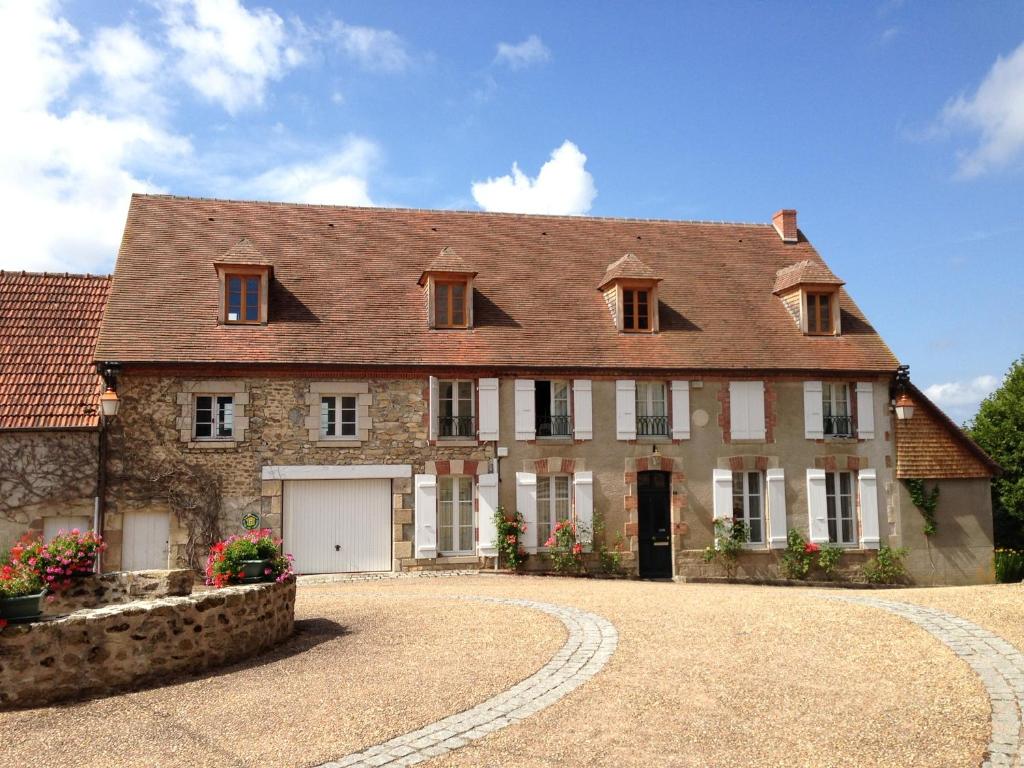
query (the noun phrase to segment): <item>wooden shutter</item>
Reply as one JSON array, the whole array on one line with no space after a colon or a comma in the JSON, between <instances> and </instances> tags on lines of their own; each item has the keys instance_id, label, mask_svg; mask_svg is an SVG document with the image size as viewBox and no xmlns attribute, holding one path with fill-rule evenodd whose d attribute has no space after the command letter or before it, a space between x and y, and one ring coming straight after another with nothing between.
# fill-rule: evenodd
<instances>
[{"instance_id":1,"label":"wooden shutter","mask_svg":"<svg viewBox=\"0 0 1024 768\"><path fill-rule=\"evenodd\" d=\"M770 549L784 549L787 545L787 538L788 530L787 526L784 470L780 468L766 470L768 529L768 544Z\"/></svg>"},{"instance_id":2,"label":"wooden shutter","mask_svg":"<svg viewBox=\"0 0 1024 768\"><path fill-rule=\"evenodd\" d=\"M592 380L574 380L572 384L573 388L573 413L574 437L578 440L593 440L592 391Z\"/></svg>"},{"instance_id":3,"label":"wooden shutter","mask_svg":"<svg viewBox=\"0 0 1024 768\"><path fill-rule=\"evenodd\" d=\"M857 408L857 436L862 439L874 439L874 409L873 386L871 382L858 382L856 386Z\"/></svg>"},{"instance_id":4,"label":"wooden shutter","mask_svg":"<svg viewBox=\"0 0 1024 768\"><path fill-rule=\"evenodd\" d=\"M634 380L616 380L616 412L617 440L636 440L636 434L636 386Z\"/></svg>"},{"instance_id":5,"label":"wooden shutter","mask_svg":"<svg viewBox=\"0 0 1024 768\"><path fill-rule=\"evenodd\" d=\"M496 543L497 533L494 516L499 504L498 497L498 474L484 474L477 477L478 511L478 555L488 557L497 557Z\"/></svg>"},{"instance_id":6,"label":"wooden shutter","mask_svg":"<svg viewBox=\"0 0 1024 768\"><path fill-rule=\"evenodd\" d=\"M516 379L515 384L515 440L535 440L536 434L534 380Z\"/></svg>"},{"instance_id":7,"label":"wooden shutter","mask_svg":"<svg viewBox=\"0 0 1024 768\"><path fill-rule=\"evenodd\" d=\"M537 552L537 510L536 506L537 484L537 477L535 473L518 472L516 476L516 495L517 511L522 515L526 530L520 540L527 552L533 553Z\"/></svg>"},{"instance_id":8,"label":"wooden shutter","mask_svg":"<svg viewBox=\"0 0 1024 768\"><path fill-rule=\"evenodd\" d=\"M729 388L730 394L730 435L732 439L750 439L750 427L747 401L749 396L748 390L746 386L747 382L730 382Z\"/></svg>"},{"instance_id":9,"label":"wooden shutter","mask_svg":"<svg viewBox=\"0 0 1024 768\"><path fill-rule=\"evenodd\" d=\"M713 469L713 517L714 521L731 519L733 515L732 496L732 471L723 469ZM717 549L719 543L717 535L714 542Z\"/></svg>"},{"instance_id":10,"label":"wooden shutter","mask_svg":"<svg viewBox=\"0 0 1024 768\"><path fill-rule=\"evenodd\" d=\"M414 475L415 519L415 557L419 559L426 558L437 558L437 532L436 528L437 508L437 483L435 475L418 475Z\"/></svg>"},{"instance_id":11,"label":"wooden shutter","mask_svg":"<svg viewBox=\"0 0 1024 768\"><path fill-rule=\"evenodd\" d=\"M577 528L577 540L582 544L585 551L592 551L593 545L593 474L589 471L580 471L573 475L575 517Z\"/></svg>"},{"instance_id":12,"label":"wooden shutter","mask_svg":"<svg viewBox=\"0 0 1024 768\"><path fill-rule=\"evenodd\" d=\"M478 381L479 403L479 427L478 436L480 441L497 441L499 437L499 380L495 378L483 378Z\"/></svg>"},{"instance_id":13,"label":"wooden shutter","mask_svg":"<svg viewBox=\"0 0 1024 768\"><path fill-rule=\"evenodd\" d=\"M673 439L682 440L690 438L690 404L689 381L672 380L671 384L672 434Z\"/></svg>"},{"instance_id":14,"label":"wooden shutter","mask_svg":"<svg viewBox=\"0 0 1024 768\"><path fill-rule=\"evenodd\" d=\"M804 403L805 439L824 439L823 418L823 390L821 381L804 381Z\"/></svg>"},{"instance_id":15,"label":"wooden shutter","mask_svg":"<svg viewBox=\"0 0 1024 768\"><path fill-rule=\"evenodd\" d=\"M818 469L807 469L807 497L810 541L817 543L823 543L829 540L827 516L826 486L825 471Z\"/></svg>"},{"instance_id":16,"label":"wooden shutter","mask_svg":"<svg viewBox=\"0 0 1024 768\"><path fill-rule=\"evenodd\" d=\"M765 441L766 436L765 413L764 381L755 381L746 383L748 392L747 398L749 439Z\"/></svg>"},{"instance_id":17,"label":"wooden shutter","mask_svg":"<svg viewBox=\"0 0 1024 768\"><path fill-rule=\"evenodd\" d=\"M880 526L876 469L865 469L858 472L859 494L860 500L861 534L860 544L862 549L880 549Z\"/></svg>"},{"instance_id":18,"label":"wooden shutter","mask_svg":"<svg viewBox=\"0 0 1024 768\"><path fill-rule=\"evenodd\" d=\"M438 380L435 376L429 377L428 410L428 428L429 440L436 441L438 437L439 399Z\"/></svg>"}]
</instances>

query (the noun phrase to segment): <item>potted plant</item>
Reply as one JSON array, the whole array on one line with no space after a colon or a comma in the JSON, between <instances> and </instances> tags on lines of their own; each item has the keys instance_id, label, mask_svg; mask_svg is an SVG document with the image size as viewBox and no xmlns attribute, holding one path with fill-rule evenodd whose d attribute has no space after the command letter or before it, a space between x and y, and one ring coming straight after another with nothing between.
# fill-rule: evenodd
<instances>
[{"instance_id":1,"label":"potted plant","mask_svg":"<svg viewBox=\"0 0 1024 768\"><path fill-rule=\"evenodd\" d=\"M0 626L9 622L30 622L42 616L42 600L46 592L43 580L33 569L17 561L13 561L0 567Z\"/></svg>"},{"instance_id":2,"label":"potted plant","mask_svg":"<svg viewBox=\"0 0 1024 768\"><path fill-rule=\"evenodd\" d=\"M11 562L19 562L37 573L49 590L58 591L71 587L72 579L90 574L94 571L96 554L106 549L106 545L100 536L91 531L82 534L77 528L69 532L60 531L48 544L38 537L23 536L19 543L11 548Z\"/></svg>"},{"instance_id":3,"label":"potted plant","mask_svg":"<svg viewBox=\"0 0 1024 768\"><path fill-rule=\"evenodd\" d=\"M262 581L283 581L292 575L292 556L280 551L281 539L273 537L271 529L262 529L230 537L211 546L206 568L206 583L211 586L222 587L231 584L256 583Z\"/></svg>"}]
</instances>

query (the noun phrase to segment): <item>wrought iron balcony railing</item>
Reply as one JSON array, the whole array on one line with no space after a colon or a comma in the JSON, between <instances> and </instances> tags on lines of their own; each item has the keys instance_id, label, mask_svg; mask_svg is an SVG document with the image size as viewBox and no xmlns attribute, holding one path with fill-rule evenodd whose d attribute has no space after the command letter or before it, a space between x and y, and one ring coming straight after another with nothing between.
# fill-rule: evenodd
<instances>
[{"instance_id":1,"label":"wrought iron balcony railing","mask_svg":"<svg viewBox=\"0 0 1024 768\"><path fill-rule=\"evenodd\" d=\"M849 416L825 416L824 419L823 431L826 436L837 437L852 437L854 433L853 417Z\"/></svg>"},{"instance_id":2,"label":"wrought iron balcony railing","mask_svg":"<svg viewBox=\"0 0 1024 768\"><path fill-rule=\"evenodd\" d=\"M469 416L463 417L459 416L457 417L439 417L438 430L438 436L441 438L476 438L474 417Z\"/></svg>"},{"instance_id":3,"label":"wrought iron balcony railing","mask_svg":"<svg viewBox=\"0 0 1024 768\"><path fill-rule=\"evenodd\" d=\"M553 415L538 418L536 424L536 433L537 437L566 437L571 436L572 432L571 417L567 415Z\"/></svg>"},{"instance_id":4,"label":"wrought iron balcony railing","mask_svg":"<svg viewBox=\"0 0 1024 768\"><path fill-rule=\"evenodd\" d=\"M636 422L638 437L665 436L669 435L669 421L667 416L637 416Z\"/></svg>"}]
</instances>

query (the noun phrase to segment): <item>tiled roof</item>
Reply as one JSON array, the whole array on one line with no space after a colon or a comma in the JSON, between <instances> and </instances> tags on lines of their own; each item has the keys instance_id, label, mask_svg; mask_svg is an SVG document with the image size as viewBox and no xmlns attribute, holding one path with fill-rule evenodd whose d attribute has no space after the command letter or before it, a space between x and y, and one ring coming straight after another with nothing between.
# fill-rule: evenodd
<instances>
[{"instance_id":1,"label":"tiled roof","mask_svg":"<svg viewBox=\"0 0 1024 768\"><path fill-rule=\"evenodd\" d=\"M773 289L777 271L800 261L822 262L809 242L783 243L771 225L686 222L320 206L135 195L132 200L97 352L98 359L137 362L391 366L480 366L500 369L572 367L578 370L714 370L737 369L893 372L898 362L846 292L841 292L842 337L803 336ZM227 326L216 323L219 296L213 262L245 236L274 266L267 326ZM665 280L659 285L659 334L618 334L597 284L611 261L630 251ZM473 330L430 330L419 277L445 246L467 255L476 274Z\"/></svg>"},{"instance_id":2,"label":"tiled roof","mask_svg":"<svg viewBox=\"0 0 1024 768\"><path fill-rule=\"evenodd\" d=\"M94 366L94 348L110 284L110 278L105 276L0 272L0 429L95 428L98 424L98 399L101 383Z\"/></svg>"},{"instance_id":3,"label":"tiled roof","mask_svg":"<svg viewBox=\"0 0 1024 768\"><path fill-rule=\"evenodd\" d=\"M270 265L270 260L255 247L248 238L242 238L225 253L216 259L216 263L229 264L262 265Z\"/></svg>"},{"instance_id":4,"label":"tiled roof","mask_svg":"<svg viewBox=\"0 0 1024 768\"><path fill-rule=\"evenodd\" d=\"M608 266L607 270L597 287L602 288L614 280L621 279L659 280L654 271L640 260L634 253L626 253Z\"/></svg>"},{"instance_id":5,"label":"tiled roof","mask_svg":"<svg viewBox=\"0 0 1024 768\"><path fill-rule=\"evenodd\" d=\"M845 283L833 273L823 261L805 260L779 270L776 274L776 279L773 292L777 294L800 284L833 285L841 286Z\"/></svg>"},{"instance_id":6,"label":"tiled roof","mask_svg":"<svg viewBox=\"0 0 1024 768\"><path fill-rule=\"evenodd\" d=\"M429 273L456 273L475 276L477 274L459 254L451 247L445 247L425 266L419 282L423 286L426 282L425 276Z\"/></svg>"},{"instance_id":7,"label":"tiled roof","mask_svg":"<svg viewBox=\"0 0 1024 768\"><path fill-rule=\"evenodd\" d=\"M1000 472L999 466L950 419L918 389L911 384L908 395L915 405L913 417L908 420L896 420L897 462L897 477L901 479L981 478L994 476Z\"/></svg>"}]
</instances>

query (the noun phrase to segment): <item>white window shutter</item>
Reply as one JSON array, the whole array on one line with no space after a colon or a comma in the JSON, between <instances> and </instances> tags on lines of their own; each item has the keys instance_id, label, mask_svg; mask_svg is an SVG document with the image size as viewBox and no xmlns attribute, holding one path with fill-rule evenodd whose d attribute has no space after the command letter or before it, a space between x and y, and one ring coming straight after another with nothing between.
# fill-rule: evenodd
<instances>
[{"instance_id":1,"label":"white window shutter","mask_svg":"<svg viewBox=\"0 0 1024 768\"><path fill-rule=\"evenodd\" d=\"M788 531L787 526L784 470L780 468L768 469L766 473L768 511L768 544L770 549L784 549L787 545L787 539Z\"/></svg>"},{"instance_id":2,"label":"white window shutter","mask_svg":"<svg viewBox=\"0 0 1024 768\"><path fill-rule=\"evenodd\" d=\"M746 382L748 393L747 401L748 411L748 427L750 439L757 440L765 440L766 436L765 411L764 381Z\"/></svg>"},{"instance_id":3,"label":"white window shutter","mask_svg":"<svg viewBox=\"0 0 1024 768\"><path fill-rule=\"evenodd\" d=\"M729 388L730 392L730 435L732 439L749 439L750 431L747 400L749 395L745 382L730 382Z\"/></svg>"},{"instance_id":4,"label":"white window shutter","mask_svg":"<svg viewBox=\"0 0 1024 768\"><path fill-rule=\"evenodd\" d=\"M438 437L439 399L438 380L435 376L429 377L428 408L428 432L430 441L436 441Z\"/></svg>"},{"instance_id":5,"label":"white window shutter","mask_svg":"<svg viewBox=\"0 0 1024 768\"><path fill-rule=\"evenodd\" d=\"M574 437L578 440L593 440L592 391L592 380L573 380L573 413Z\"/></svg>"},{"instance_id":6,"label":"white window shutter","mask_svg":"<svg viewBox=\"0 0 1024 768\"><path fill-rule=\"evenodd\" d=\"M874 409L873 386L871 382L858 382L856 386L857 408L857 436L862 439L873 439L875 427L874 420Z\"/></svg>"},{"instance_id":7,"label":"white window shutter","mask_svg":"<svg viewBox=\"0 0 1024 768\"><path fill-rule=\"evenodd\" d=\"M804 401L805 439L824 439L823 418L822 381L804 381Z\"/></svg>"},{"instance_id":8,"label":"white window shutter","mask_svg":"<svg viewBox=\"0 0 1024 768\"><path fill-rule=\"evenodd\" d=\"M478 476L476 485L478 496L478 555L488 557L497 557L497 531L494 520L495 513L498 507L498 475L493 473Z\"/></svg>"},{"instance_id":9,"label":"white window shutter","mask_svg":"<svg viewBox=\"0 0 1024 768\"><path fill-rule=\"evenodd\" d=\"M580 471L573 475L575 517L577 528L577 540L582 544L585 551L590 552L593 546L593 473L589 471Z\"/></svg>"},{"instance_id":10,"label":"white window shutter","mask_svg":"<svg viewBox=\"0 0 1024 768\"><path fill-rule=\"evenodd\" d=\"M537 553L537 506L536 502L537 488L537 477L535 473L517 472L516 477L516 496L517 510L522 517L526 527L526 531L519 540L528 553Z\"/></svg>"},{"instance_id":11,"label":"white window shutter","mask_svg":"<svg viewBox=\"0 0 1024 768\"><path fill-rule=\"evenodd\" d=\"M861 537L860 544L862 549L880 549L880 529L878 495L876 473L875 469L865 469L858 472L859 491L861 511Z\"/></svg>"},{"instance_id":12,"label":"white window shutter","mask_svg":"<svg viewBox=\"0 0 1024 768\"><path fill-rule=\"evenodd\" d=\"M515 379L515 440L534 440L536 436L534 380Z\"/></svg>"},{"instance_id":13,"label":"white window shutter","mask_svg":"<svg viewBox=\"0 0 1024 768\"><path fill-rule=\"evenodd\" d=\"M826 488L825 471L820 469L807 469L807 497L810 540L815 543L824 543L829 541L827 514Z\"/></svg>"},{"instance_id":14,"label":"white window shutter","mask_svg":"<svg viewBox=\"0 0 1024 768\"><path fill-rule=\"evenodd\" d=\"M689 381L672 380L671 384L672 422L672 435L673 439L681 440L690 439L690 404Z\"/></svg>"},{"instance_id":15,"label":"white window shutter","mask_svg":"<svg viewBox=\"0 0 1024 768\"><path fill-rule=\"evenodd\" d=\"M733 515L732 498L732 471L723 469L713 469L713 521L732 519ZM717 549L719 543L717 535L714 542Z\"/></svg>"},{"instance_id":16,"label":"white window shutter","mask_svg":"<svg viewBox=\"0 0 1024 768\"><path fill-rule=\"evenodd\" d=\"M437 483L435 475L418 475L414 476L415 506L415 557L419 559L436 558L437 554L437 533L436 528L437 506Z\"/></svg>"},{"instance_id":17,"label":"white window shutter","mask_svg":"<svg viewBox=\"0 0 1024 768\"><path fill-rule=\"evenodd\" d=\"M634 380L616 380L616 412L617 440L636 440L636 386Z\"/></svg>"},{"instance_id":18,"label":"white window shutter","mask_svg":"<svg viewBox=\"0 0 1024 768\"><path fill-rule=\"evenodd\" d=\"M478 381L479 403L479 427L478 436L480 441L497 441L499 437L499 380L495 378L483 378Z\"/></svg>"}]
</instances>

